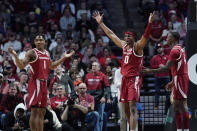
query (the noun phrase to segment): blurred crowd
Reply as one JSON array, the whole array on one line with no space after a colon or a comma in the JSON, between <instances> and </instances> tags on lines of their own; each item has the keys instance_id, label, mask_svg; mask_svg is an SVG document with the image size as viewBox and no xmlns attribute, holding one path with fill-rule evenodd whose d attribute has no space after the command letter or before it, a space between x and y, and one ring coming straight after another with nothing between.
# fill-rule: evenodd
<instances>
[{"instance_id":1,"label":"blurred crowd","mask_svg":"<svg viewBox=\"0 0 197 131\"><path fill-rule=\"evenodd\" d=\"M35 35L44 34L46 42L46 50L48 50L53 61L58 59L63 55L65 51L75 50L73 57L65 60L64 64L60 66L50 73L48 81L49 97L47 111L44 124L45 131L64 130L86 130L103 131L107 130L106 125L108 119L115 115L119 120L119 113L118 102L120 83L121 79L114 79L115 74L120 68L120 61L110 47L110 41L92 17L92 13L96 10L104 14L104 23L110 27L111 22L109 18L109 14L106 8L104 0L22 0L2 0L0 3L0 129L9 131L14 130L28 130L29 126L28 122L29 114L25 107L24 99L27 93L27 87L30 76L30 67L28 66L23 70L19 70L16 66L14 59L8 54L8 47L12 47L18 54L20 59L24 58L27 51L35 47L34 42ZM151 68L157 68L166 62L170 49L166 43L166 39L169 32L174 30L179 32L181 36L180 44L186 46L185 39L187 30L186 27L187 22L186 18L187 6L189 0L141 0L139 14L142 15L143 19L147 20L150 12L156 10L152 26L149 44L148 43L149 54L144 54L151 57L159 54L163 56L161 61L158 57L151 61ZM163 77L169 79L169 73L161 75L156 75L157 78Z\"/></svg>"}]
</instances>

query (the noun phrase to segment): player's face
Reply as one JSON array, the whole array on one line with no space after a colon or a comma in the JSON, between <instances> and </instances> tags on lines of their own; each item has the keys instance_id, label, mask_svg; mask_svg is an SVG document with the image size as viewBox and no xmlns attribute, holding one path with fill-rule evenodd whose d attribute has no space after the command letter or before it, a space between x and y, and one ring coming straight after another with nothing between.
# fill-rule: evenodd
<instances>
[{"instance_id":1,"label":"player's face","mask_svg":"<svg viewBox=\"0 0 197 131\"><path fill-rule=\"evenodd\" d=\"M134 43L134 39L133 36L129 35L130 34L125 34L124 39L126 42L127 43L129 44Z\"/></svg>"},{"instance_id":2,"label":"player's face","mask_svg":"<svg viewBox=\"0 0 197 131\"><path fill-rule=\"evenodd\" d=\"M36 48L40 49L44 49L45 43L45 41L43 37L41 36L36 36L35 40L34 41L34 42L36 46Z\"/></svg>"}]
</instances>

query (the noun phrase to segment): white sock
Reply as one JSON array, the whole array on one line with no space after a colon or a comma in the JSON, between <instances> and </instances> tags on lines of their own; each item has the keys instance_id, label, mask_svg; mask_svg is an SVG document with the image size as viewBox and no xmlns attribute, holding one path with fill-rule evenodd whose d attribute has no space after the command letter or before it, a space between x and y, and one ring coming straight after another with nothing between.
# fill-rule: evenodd
<instances>
[{"instance_id":1,"label":"white sock","mask_svg":"<svg viewBox=\"0 0 197 131\"><path fill-rule=\"evenodd\" d=\"M177 129L177 131L182 131L182 129Z\"/></svg>"},{"instance_id":2,"label":"white sock","mask_svg":"<svg viewBox=\"0 0 197 131\"><path fill-rule=\"evenodd\" d=\"M189 129L184 129L184 131L189 131Z\"/></svg>"}]
</instances>

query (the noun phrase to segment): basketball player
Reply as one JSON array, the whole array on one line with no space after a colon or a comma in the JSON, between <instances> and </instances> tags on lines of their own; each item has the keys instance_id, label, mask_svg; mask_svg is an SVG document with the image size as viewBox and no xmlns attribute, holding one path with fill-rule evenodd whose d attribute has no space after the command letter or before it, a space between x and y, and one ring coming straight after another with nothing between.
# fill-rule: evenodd
<instances>
[{"instance_id":1,"label":"basketball player","mask_svg":"<svg viewBox=\"0 0 197 131\"><path fill-rule=\"evenodd\" d=\"M149 69L147 68L142 71L143 74L152 73L157 73L169 71L171 68L171 72L173 80L169 83L166 85L166 89L169 90L173 87L173 102L174 106L175 116L177 131L182 131L182 127L184 127L184 131L189 131L189 115L187 105L187 95L189 79L188 74L188 70L186 58L185 50L178 44L180 36L179 33L175 32L172 32L168 34L167 40L167 44L169 44L172 48L171 52L170 53L169 58L165 66L161 67L157 69Z\"/></svg>"},{"instance_id":2,"label":"basketball player","mask_svg":"<svg viewBox=\"0 0 197 131\"><path fill-rule=\"evenodd\" d=\"M48 90L47 89L47 82L49 71L49 69L53 69L55 68L62 63L65 59L66 58L71 57L74 53L74 51L68 54L66 52L62 58L54 62L51 61L49 54L44 48L45 46L45 40L43 36L39 35L35 37L34 41L36 48L29 50L26 54L24 59L22 60L19 59L16 53L13 49L14 48L9 47L8 50L14 57L16 61L17 66L22 70L28 64L30 64L31 73L31 77L28 84L28 94L26 98L25 99L24 97L27 108L30 109L31 107L31 113L30 120L29 122L31 131L43 131L44 117L46 111L47 101Z\"/></svg>"},{"instance_id":3,"label":"basketball player","mask_svg":"<svg viewBox=\"0 0 197 131\"><path fill-rule=\"evenodd\" d=\"M122 63L121 70L121 74L123 75L121 84L120 97L120 102L124 103L123 104L123 107L125 111L126 116L130 126L131 131L134 131L136 127L138 118L137 113L137 103L139 99L140 89L142 82L142 78L140 74L141 69L142 71L143 61L143 49L145 46L149 37L152 21L152 20L154 13L151 13L149 17L149 22L145 32L141 39L139 41L135 42L136 37L134 33L132 32L125 32L124 36L124 40L120 40L108 27L107 28L103 22L103 15L100 15L100 13L96 11L95 13L94 11L93 17L97 22L99 25L111 40L119 47L123 49Z\"/></svg>"}]
</instances>

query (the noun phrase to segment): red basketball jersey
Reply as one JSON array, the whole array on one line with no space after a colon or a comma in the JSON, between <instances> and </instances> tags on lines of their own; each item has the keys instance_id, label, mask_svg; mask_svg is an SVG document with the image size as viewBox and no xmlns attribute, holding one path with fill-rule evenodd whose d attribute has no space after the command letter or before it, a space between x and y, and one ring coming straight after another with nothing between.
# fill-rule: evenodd
<instances>
[{"instance_id":1,"label":"red basketball jersey","mask_svg":"<svg viewBox=\"0 0 197 131\"><path fill-rule=\"evenodd\" d=\"M49 66L50 58L48 53L45 49L44 52L39 51L39 50L35 48L33 49L36 54L37 57L35 58L37 59L32 62L30 62L31 76L34 79L42 79L47 80L48 78L49 70Z\"/></svg>"},{"instance_id":2,"label":"red basketball jersey","mask_svg":"<svg viewBox=\"0 0 197 131\"><path fill-rule=\"evenodd\" d=\"M173 66L171 68L171 73L174 78L174 76L183 75L187 75L188 71L188 68L187 63L185 50L180 46L182 45L177 45L173 47L170 53L169 59L174 62Z\"/></svg>"},{"instance_id":3,"label":"red basketball jersey","mask_svg":"<svg viewBox=\"0 0 197 131\"><path fill-rule=\"evenodd\" d=\"M132 76L136 76L140 75L140 70L142 70L143 64L143 55L141 56L137 56L139 55L135 54L134 47L132 48L128 48L128 45L125 45L123 48L122 62L121 65L121 74L124 76L128 77Z\"/></svg>"}]
</instances>

